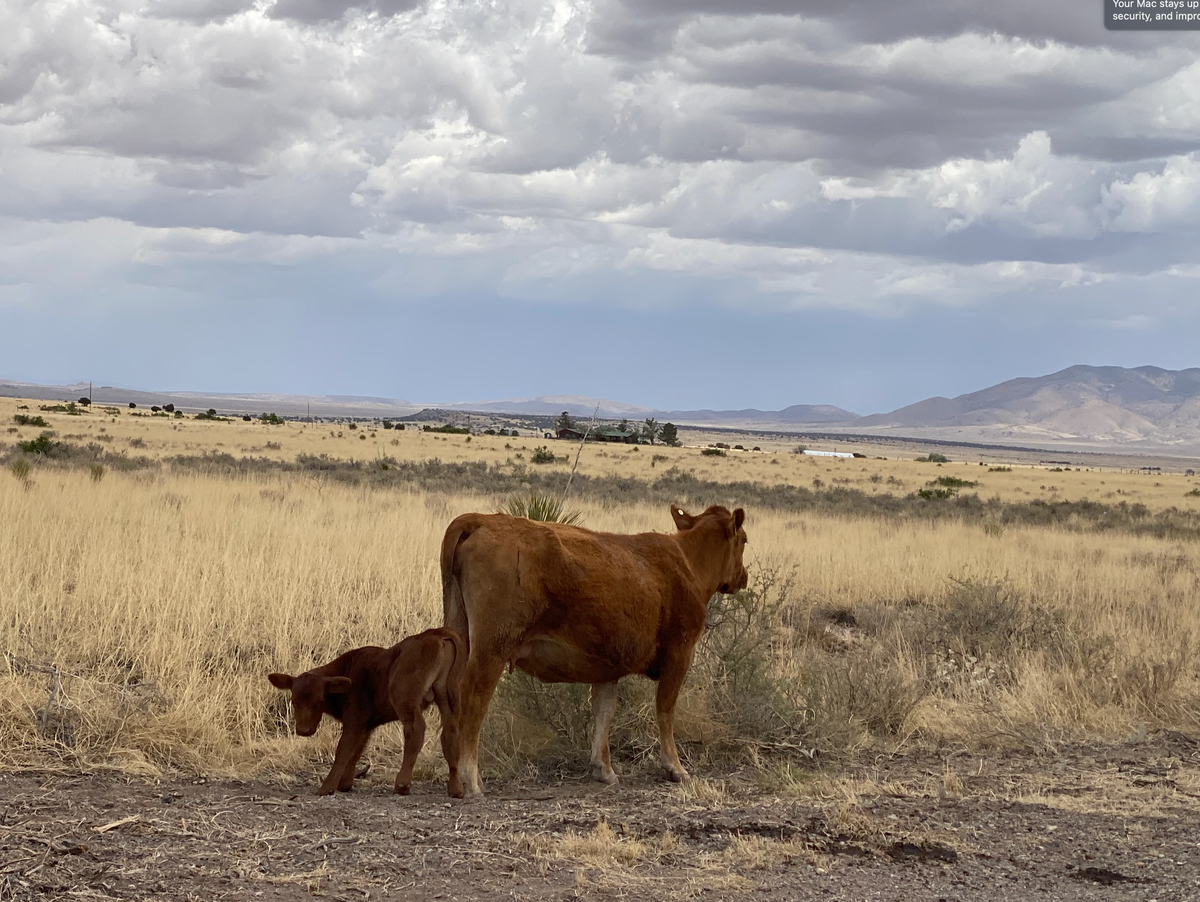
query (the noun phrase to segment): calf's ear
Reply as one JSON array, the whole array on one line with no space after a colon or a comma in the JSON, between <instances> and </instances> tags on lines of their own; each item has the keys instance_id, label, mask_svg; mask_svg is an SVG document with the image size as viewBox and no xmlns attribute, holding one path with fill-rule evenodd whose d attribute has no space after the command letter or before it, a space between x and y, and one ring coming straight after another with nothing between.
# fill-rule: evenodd
<instances>
[{"instance_id":1,"label":"calf's ear","mask_svg":"<svg viewBox=\"0 0 1200 902\"><path fill-rule=\"evenodd\" d=\"M270 683L280 690L288 690L292 689L294 682L294 678L288 674L280 673L272 673L267 676Z\"/></svg>"},{"instance_id":2,"label":"calf's ear","mask_svg":"<svg viewBox=\"0 0 1200 902\"><path fill-rule=\"evenodd\" d=\"M694 518L677 505L673 503L670 507L671 513L678 530L682 531L691 528L694 524Z\"/></svg>"},{"instance_id":3,"label":"calf's ear","mask_svg":"<svg viewBox=\"0 0 1200 902\"><path fill-rule=\"evenodd\" d=\"M333 677L327 679L325 685L326 694L344 694L350 690L352 683L351 679L347 677Z\"/></svg>"},{"instance_id":4,"label":"calf's ear","mask_svg":"<svg viewBox=\"0 0 1200 902\"><path fill-rule=\"evenodd\" d=\"M741 528L745 521L745 512L743 508L738 508L733 512L734 522L734 526L735 532Z\"/></svg>"}]
</instances>

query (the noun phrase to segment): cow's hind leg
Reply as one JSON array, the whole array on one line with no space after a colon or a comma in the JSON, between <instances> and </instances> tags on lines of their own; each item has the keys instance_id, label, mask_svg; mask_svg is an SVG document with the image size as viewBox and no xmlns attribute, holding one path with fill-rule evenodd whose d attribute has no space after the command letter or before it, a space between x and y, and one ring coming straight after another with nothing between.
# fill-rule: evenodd
<instances>
[{"instance_id":1,"label":"cow's hind leg","mask_svg":"<svg viewBox=\"0 0 1200 902\"><path fill-rule=\"evenodd\" d=\"M460 697L460 703L456 718L457 736L459 744L459 758L458 775L463 782L466 796L474 797L483 795L478 763L478 750L481 726L489 704L506 662L501 656L482 653L472 646Z\"/></svg>"},{"instance_id":2,"label":"cow's hind leg","mask_svg":"<svg viewBox=\"0 0 1200 902\"><path fill-rule=\"evenodd\" d=\"M691 661L691 649L681 658L670 659L661 670L656 699L656 711L660 737L660 749L661 761L670 780L677 782L686 782L691 778L680 762L674 738L674 713L678 696Z\"/></svg>"},{"instance_id":3,"label":"cow's hind leg","mask_svg":"<svg viewBox=\"0 0 1200 902\"><path fill-rule=\"evenodd\" d=\"M395 781L394 794L409 795L414 766L424 742L426 727L426 722L419 706L402 713L402 720L404 739L404 747L402 764Z\"/></svg>"},{"instance_id":4,"label":"cow's hind leg","mask_svg":"<svg viewBox=\"0 0 1200 902\"><path fill-rule=\"evenodd\" d=\"M616 784L619 780L611 765L609 742L609 731L616 709L618 697L618 685L616 681L602 683L592 683L591 688L591 705L595 724L593 743L591 753L591 762L594 778L606 784Z\"/></svg>"}]
</instances>

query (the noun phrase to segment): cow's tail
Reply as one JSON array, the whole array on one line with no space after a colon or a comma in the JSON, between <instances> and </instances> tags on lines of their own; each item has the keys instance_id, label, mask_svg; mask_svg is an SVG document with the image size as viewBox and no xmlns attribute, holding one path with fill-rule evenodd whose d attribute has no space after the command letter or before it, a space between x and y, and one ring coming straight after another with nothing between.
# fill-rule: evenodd
<instances>
[{"instance_id":1,"label":"cow's tail","mask_svg":"<svg viewBox=\"0 0 1200 902\"><path fill-rule=\"evenodd\" d=\"M465 515L457 518L449 525L443 540L440 559L443 594L443 626L458 633L464 645L460 651L469 651L469 627L461 583L459 562L457 556L459 546L477 530L481 525L476 515Z\"/></svg>"}]
</instances>

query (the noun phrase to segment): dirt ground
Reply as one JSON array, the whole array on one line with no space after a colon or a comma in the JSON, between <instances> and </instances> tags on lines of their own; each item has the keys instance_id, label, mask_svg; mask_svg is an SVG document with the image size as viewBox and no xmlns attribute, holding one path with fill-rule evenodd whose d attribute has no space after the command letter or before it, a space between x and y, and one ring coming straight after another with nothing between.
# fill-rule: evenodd
<instances>
[{"instance_id":1,"label":"dirt ground","mask_svg":"<svg viewBox=\"0 0 1200 902\"><path fill-rule=\"evenodd\" d=\"M707 775L681 790L646 774L610 788L575 780L536 784L489 783L485 800L450 801L439 784L418 784L409 798L389 794L392 762L380 760L352 793L321 799L312 795L319 773L303 787L266 782L177 777L150 781L101 772L9 772L0 774L0 900L67 899L203 900L208 899L552 899L961 900L1200 900L1200 743L1181 734L1163 732L1113 745L1074 746L1039 755L946 758L929 753L879 757L866 765L762 785L737 774Z\"/></svg>"}]
</instances>

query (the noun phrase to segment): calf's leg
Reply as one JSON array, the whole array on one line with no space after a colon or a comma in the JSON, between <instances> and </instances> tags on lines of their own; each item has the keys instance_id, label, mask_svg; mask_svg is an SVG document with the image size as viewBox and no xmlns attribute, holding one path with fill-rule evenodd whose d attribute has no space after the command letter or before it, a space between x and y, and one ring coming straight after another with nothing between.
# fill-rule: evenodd
<instances>
[{"instance_id":1,"label":"calf's leg","mask_svg":"<svg viewBox=\"0 0 1200 902\"><path fill-rule=\"evenodd\" d=\"M401 769L397 775L394 788L394 794L409 795L414 766L424 741L427 724L419 707L414 710L409 710L402 713L401 719L403 724L404 742L404 749Z\"/></svg>"},{"instance_id":2,"label":"calf's leg","mask_svg":"<svg viewBox=\"0 0 1200 902\"><path fill-rule=\"evenodd\" d=\"M449 700L445 693L439 693L437 700L441 721L441 742L443 754L449 769L447 785L448 795L453 798L463 798L465 791L459 775L459 766L460 744L458 738L458 725L456 717L449 704Z\"/></svg>"},{"instance_id":3,"label":"calf's leg","mask_svg":"<svg viewBox=\"0 0 1200 902\"><path fill-rule=\"evenodd\" d=\"M354 725L344 725L336 751L334 764L318 791L319 796L329 795L336 791L349 791L352 787L355 774L355 767L369 739L370 730Z\"/></svg>"},{"instance_id":4,"label":"calf's leg","mask_svg":"<svg viewBox=\"0 0 1200 902\"><path fill-rule=\"evenodd\" d=\"M591 701L595 727L590 761L595 779L608 785L616 784L619 780L611 765L609 742L609 731L616 709L618 697L616 681L604 683L593 683L591 687Z\"/></svg>"}]
</instances>

